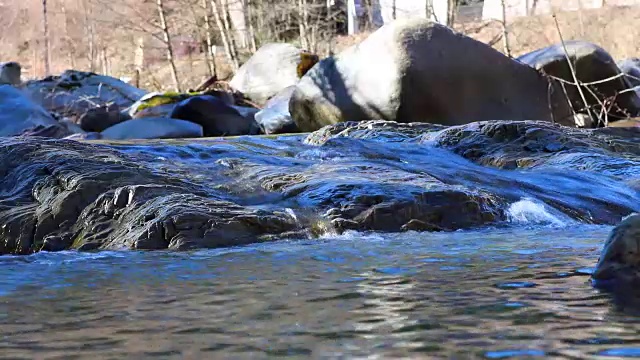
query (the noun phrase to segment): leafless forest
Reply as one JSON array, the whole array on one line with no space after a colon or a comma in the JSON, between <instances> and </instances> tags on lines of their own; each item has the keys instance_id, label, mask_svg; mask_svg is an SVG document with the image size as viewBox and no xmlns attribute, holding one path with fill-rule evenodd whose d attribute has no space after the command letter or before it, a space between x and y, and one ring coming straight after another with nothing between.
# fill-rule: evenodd
<instances>
[{"instance_id":1,"label":"leafless forest","mask_svg":"<svg viewBox=\"0 0 640 360\"><path fill-rule=\"evenodd\" d=\"M70 68L97 72L128 79L139 86L151 90L173 89L186 90L215 74L220 79L228 78L261 44L276 41L290 42L322 56L327 55L364 38L372 27L370 19L364 18L363 33L353 37L346 36L346 0L0 0L0 20L3 31L1 35L0 61L18 61L23 65L23 78L36 78L59 73ZM557 14L565 39L582 39L604 45L616 59L640 55L640 50L636 40L640 35L640 9L636 7L605 8ZM454 26L457 30L515 56L558 41L558 34L549 14L521 18L507 24L483 23L457 15ZM500 37L507 33L509 48L505 49L506 42ZM364 6L370 6L370 1L364 0ZM505 24L509 27L508 33L503 31Z\"/></svg>"},{"instance_id":2,"label":"leafless forest","mask_svg":"<svg viewBox=\"0 0 640 360\"><path fill-rule=\"evenodd\" d=\"M332 38L344 31L344 15L341 4L317 0L30 0L17 1L9 0L0 3L0 18L2 29L2 60L19 60L23 65L25 77L39 77L60 72L69 68L94 71L117 76L135 76L138 71L148 87L166 87L153 82L160 82L168 65L171 82L168 87L180 89L203 76L216 74L220 78L227 76L262 43L274 41L288 41L314 52L324 54L331 52Z\"/></svg>"}]
</instances>

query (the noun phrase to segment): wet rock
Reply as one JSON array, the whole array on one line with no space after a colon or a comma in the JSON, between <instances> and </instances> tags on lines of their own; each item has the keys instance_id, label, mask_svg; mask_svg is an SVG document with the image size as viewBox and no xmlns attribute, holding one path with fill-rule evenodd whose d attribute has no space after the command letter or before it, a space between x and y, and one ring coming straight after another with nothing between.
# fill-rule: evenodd
<instances>
[{"instance_id":1,"label":"wet rock","mask_svg":"<svg viewBox=\"0 0 640 360\"><path fill-rule=\"evenodd\" d=\"M612 230L605 244L600 256L594 272L591 277L598 282L602 282L613 281L618 282L622 285L640 282L640 214L633 214L623 219L621 223Z\"/></svg>"},{"instance_id":2,"label":"wet rock","mask_svg":"<svg viewBox=\"0 0 640 360\"><path fill-rule=\"evenodd\" d=\"M21 65L16 62L4 62L0 64L0 84L5 85L17 85L21 84Z\"/></svg>"},{"instance_id":3,"label":"wet rock","mask_svg":"<svg viewBox=\"0 0 640 360\"><path fill-rule=\"evenodd\" d=\"M602 107L599 103L604 102L606 106L611 106L609 115L614 117L623 118L630 116L636 116L640 110L640 99L634 91L622 93L621 92L629 88L630 84L624 76L615 78L622 73L611 56L602 48L592 43L581 41L567 41L565 44L568 56L574 67L577 79L582 83L590 83L612 78L611 80L587 86L582 86L581 88L589 106L594 112L599 113ZM571 83L575 83L565 53L563 44L557 44L520 56L518 60L535 68L547 74ZM578 87L568 84L564 85L575 112L586 113L585 104L578 91Z\"/></svg>"},{"instance_id":4,"label":"wet rock","mask_svg":"<svg viewBox=\"0 0 640 360\"><path fill-rule=\"evenodd\" d=\"M267 102L262 110L261 110L254 116L263 133L268 134L291 133L295 133L299 131L289 112L289 102L295 88L295 86L289 86L276 95Z\"/></svg>"},{"instance_id":5,"label":"wet rock","mask_svg":"<svg viewBox=\"0 0 640 360\"><path fill-rule=\"evenodd\" d=\"M324 59L311 69L298 83L291 99L289 110L300 131L314 131L325 125L346 121L358 121L372 119L392 120L400 122L426 122L449 125L465 124L473 121L497 119L525 120L530 119L564 121L573 120L561 89L550 85L547 79L529 67L507 57L484 44L458 33L444 26L422 19L397 20L380 28L361 43L346 50L336 56Z\"/></svg>"},{"instance_id":6,"label":"wet rock","mask_svg":"<svg viewBox=\"0 0 640 360\"><path fill-rule=\"evenodd\" d=\"M177 104L170 114L170 118L186 120L201 125L205 136L222 136L253 135L259 133L259 129L253 118L243 116L235 109L227 105L221 100L213 96L207 95L200 95L191 97Z\"/></svg>"},{"instance_id":7,"label":"wet rock","mask_svg":"<svg viewBox=\"0 0 640 360\"><path fill-rule=\"evenodd\" d=\"M20 134L20 136L28 136L43 137L59 139L67 137L76 134L64 126L60 124L54 124L52 125L38 125L34 127L27 129Z\"/></svg>"},{"instance_id":8,"label":"wet rock","mask_svg":"<svg viewBox=\"0 0 640 360\"><path fill-rule=\"evenodd\" d=\"M27 138L17 139L0 139L0 167L4 176L0 179L0 187L4 190L0 204L0 220L4 225L0 230L0 253L25 254L42 249L59 250L68 248L87 249L118 249L127 248L150 249L164 248L183 249L195 247L219 247L261 241L262 236L296 231L297 226L292 217L284 213L242 206L222 199L208 189L185 181L178 177L158 174L137 161L107 147L60 140L44 142Z\"/></svg>"},{"instance_id":9,"label":"wet rock","mask_svg":"<svg viewBox=\"0 0 640 360\"><path fill-rule=\"evenodd\" d=\"M158 117L160 118L144 118L128 120L108 128L101 132L101 138L109 140L146 139L188 138L202 137L203 131L201 126L192 122L177 119Z\"/></svg>"},{"instance_id":10,"label":"wet rock","mask_svg":"<svg viewBox=\"0 0 640 360\"><path fill-rule=\"evenodd\" d=\"M244 64L239 69L229 84L233 88L239 91L257 103L264 104L267 100L286 88L297 83L299 78L318 61L318 57L299 49L293 45L285 43L270 43L264 45Z\"/></svg>"},{"instance_id":11,"label":"wet rock","mask_svg":"<svg viewBox=\"0 0 640 360\"><path fill-rule=\"evenodd\" d=\"M146 92L112 77L100 75L94 73L71 70L67 70L59 76L51 76L41 80L33 80L25 82L24 89L35 101L49 111L68 117L80 117L90 109L112 103L119 108L127 108L143 96Z\"/></svg>"},{"instance_id":12,"label":"wet rock","mask_svg":"<svg viewBox=\"0 0 640 360\"><path fill-rule=\"evenodd\" d=\"M54 118L44 109L32 101L20 90L10 85L0 85L0 136L13 136L18 135L30 129L56 128L62 131L62 128Z\"/></svg>"}]
</instances>

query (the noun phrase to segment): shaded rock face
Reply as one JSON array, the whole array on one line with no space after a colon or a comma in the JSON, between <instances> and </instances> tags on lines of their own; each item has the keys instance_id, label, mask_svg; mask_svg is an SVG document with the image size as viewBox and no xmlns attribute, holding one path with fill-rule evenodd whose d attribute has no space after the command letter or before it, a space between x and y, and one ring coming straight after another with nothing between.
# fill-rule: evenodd
<instances>
[{"instance_id":1,"label":"shaded rock face","mask_svg":"<svg viewBox=\"0 0 640 360\"><path fill-rule=\"evenodd\" d=\"M289 102L293 93L295 90L295 86L291 86L286 88L268 101L265 105L263 109L256 113L255 118L263 133L268 134L295 133L299 131L289 112Z\"/></svg>"},{"instance_id":2,"label":"shaded rock face","mask_svg":"<svg viewBox=\"0 0 640 360\"><path fill-rule=\"evenodd\" d=\"M259 129L252 117L247 117L243 116L235 109L225 104L222 100L210 95L203 95L199 96L194 96L184 100L175 106L169 117L176 119L186 120L201 125L205 136L224 136L253 135L259 133Z\"/></svg>"},{"instance_id":3,"label":"shaded rock face","mask_svg":"<svg viewBox=\"0 0 640 360\"><path fill-rule=\"evenodd\" d=\"M428 124L371 121L342 123L305 136L271 137L243 137L224 139L153 141L97 145L65 140L48 140L32 138L0 138L0 219L0 253L24 254L39 250L84 249L182 249L238 245L290 237L302 238L335 231L445 231L486 226L509 226L511 205L527 199L564 215L571 221L604 224L616 224L622 217L640 209L640 160L640 131L611 128L591 130L570 129L544 122L491 121L451 127Z\"/></svg>"},{"instance_id":4,"label":"shaded rock face","mask_svg":"<svg viewBox=\"0 0 640 360\"><path fill-rule=\"evenodd\" d=\"M640 58L634 57L636 58L631 58L618 62L617 65L622 73L625 74L626 81L628 82L631 87L635 87L640 86ZM636 95L640 90L640 89L636 89Z\"/></svg>"},{"instance_id":5,"label":"shaded rock face","mask_svg":"<svg viewBox=\"0 0 640 360\"><path fill-rule=\"evenodd\" d=\"M21 84L21 65L16 62L4 62L0 64L0 84L13 85L17 85Z\"/></svg>"},{"instance_id":6,"label":"shaded rock face","mask_svg":"<svg viewBox=\"0 0 640 360\"><path fill-rule=\"evenodd\" d=\"M240 68L230 82L231 87L239 91L257 103L264 104L267 100L286 88L297 83L298 79L312 66L318 61L318 57L305 52L290 44L284 43L272 43L264 45L244 64Z\"/></svg>"},{"instance_id":7,"label":"shaded rock face","mask_svg":"<svg viewBox=\"0 0 640 360\"><path fill-rule=\"evenodd\" d=\"M52 130L55 128L61 130L62 128L54 118L44 109L32 101L20 90L10 85L0 85L0 136L13 136L18 135L28 130L37 128L41 130L48 127Z\"/></svg>"},{"instance_id":8,"label":"shaded rock face","mask_svg":"<svg viewBox=\"0 0 640 360\"><path fill-rule=\"evenodd\" d=\"M624 76L620 77L621 72L613 58L602 48L592 43L581 41L566 41L565 45L570 59L574 67L577 79L583 83L590 83L612 78L608 81L581 87L589 107L598 114L602 109L601 102L607 107L610 117L625 118L629 116L637 116L640 109L640 99L634 91L620 93L632 86ZM518 60L535 68L547 74L571 83L575 82L566 59L564 48L562 44L557 44L520 56ZM578 87L565 83L565 88L572 105L576 112L586 113L585 104L578 91ZM598 125L596 120L594 126Z\"/></svg>"},{"instance_id":9,"label":"shaded rock face","mask_svg":"<svg viewBox=\"0 0 640 360\"><path fill-rule=\"evenodd\" d=\"M323 126L345 121L358 121L370 119L394 120L400 122L428 122L449 125L465 124L473 121L499 119L524 120L551 120L572 125L571 114L561 89L550 85L547 79L530 67L510 59L486 45L458 33L444 26L422 19L396 20L380 28L361 43L350 48L335 56L320 61L297 84L289 105L291 116L301 131L314 131Z\"/></svg>"},{"instance_id":10,"label":"shaded rock face","mask_svg":"<svg viewBox=\"0 0 640 360\"><path fill-rule=\"evenodd\" d=\"M122 122L130 119L125 113L121 112L120 108L114 104L108 104L106 105L102 105L88 110L77 118L76 122L84 131L91 132L100 132L110 127Z\"/></svg>"},{"instance_id":11,"label":"shaded rock face","mask_svg":"<svg viewBox=\"0 0 640 360\"><path fill-rule=\"evenodd\" d=\"M177 119L159 117L161 118L151 118L131 119L115 125L101 132L101 138L107 140L149 139L191 138L203 136L203 130L201 125L191 122Z\"/></svg>"},{"instance_id":12,"label":"shaded rock face","mask_svg":"<svg viewBox=\"0 0 640 360\"><path fill-rule=\"evenodd\" d=\"M112 77L100 75L94 73L69 70L58 76L53 76L40 80L27 81L24 85L25 90L35 102L40 104L49 111L68 117L80 117L92 108L113 104L120 109L125 109L147 93L143 90L139 89Z\"/></svg>"}]
</instances>

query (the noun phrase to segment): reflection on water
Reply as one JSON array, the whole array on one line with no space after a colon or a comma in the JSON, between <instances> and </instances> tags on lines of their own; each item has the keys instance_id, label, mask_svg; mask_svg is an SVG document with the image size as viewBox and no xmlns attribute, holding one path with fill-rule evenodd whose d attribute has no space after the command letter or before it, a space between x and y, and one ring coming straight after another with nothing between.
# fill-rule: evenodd
<instances>
[{"instance_id":1,"label":"reflection on water","mask_svg":"<svg viewBox=\"0 0 640 360\"><path fill-rule=\"evenodd\" d=\"M640 352L640 321L632 307L590 287L588 276L610 227L573 226L564 228L550 227L498 229L449 233L411 233L384 235L353 234L316 240L291 241L240 248L182 253L158 252L42 253L27 257L0 257L0 354L1 358L76 358L109 359L157 357L179 359L293 357L366 357L505 358L547 357L566 358L639 356Z\"/></svg>"}]
</instances>

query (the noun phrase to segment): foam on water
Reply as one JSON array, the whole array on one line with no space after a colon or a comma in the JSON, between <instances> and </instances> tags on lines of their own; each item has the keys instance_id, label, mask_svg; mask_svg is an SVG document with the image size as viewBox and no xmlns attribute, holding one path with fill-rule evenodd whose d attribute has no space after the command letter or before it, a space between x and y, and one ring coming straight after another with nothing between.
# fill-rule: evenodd
<instances>
[{"instance_id":1,"label":"foam on water","mask_svg":"<svg viewBox=\"0 0 640 360\"><path fill-rule=\"evenodd\" d=\"M560 212L553 209L544 204L528 198L525 198L512 204L511 204L507 210L508 221L512 223L521 224L525 224L548 225L556 227L564 227L575 222Z\"/></svg>"}]
</instances>

